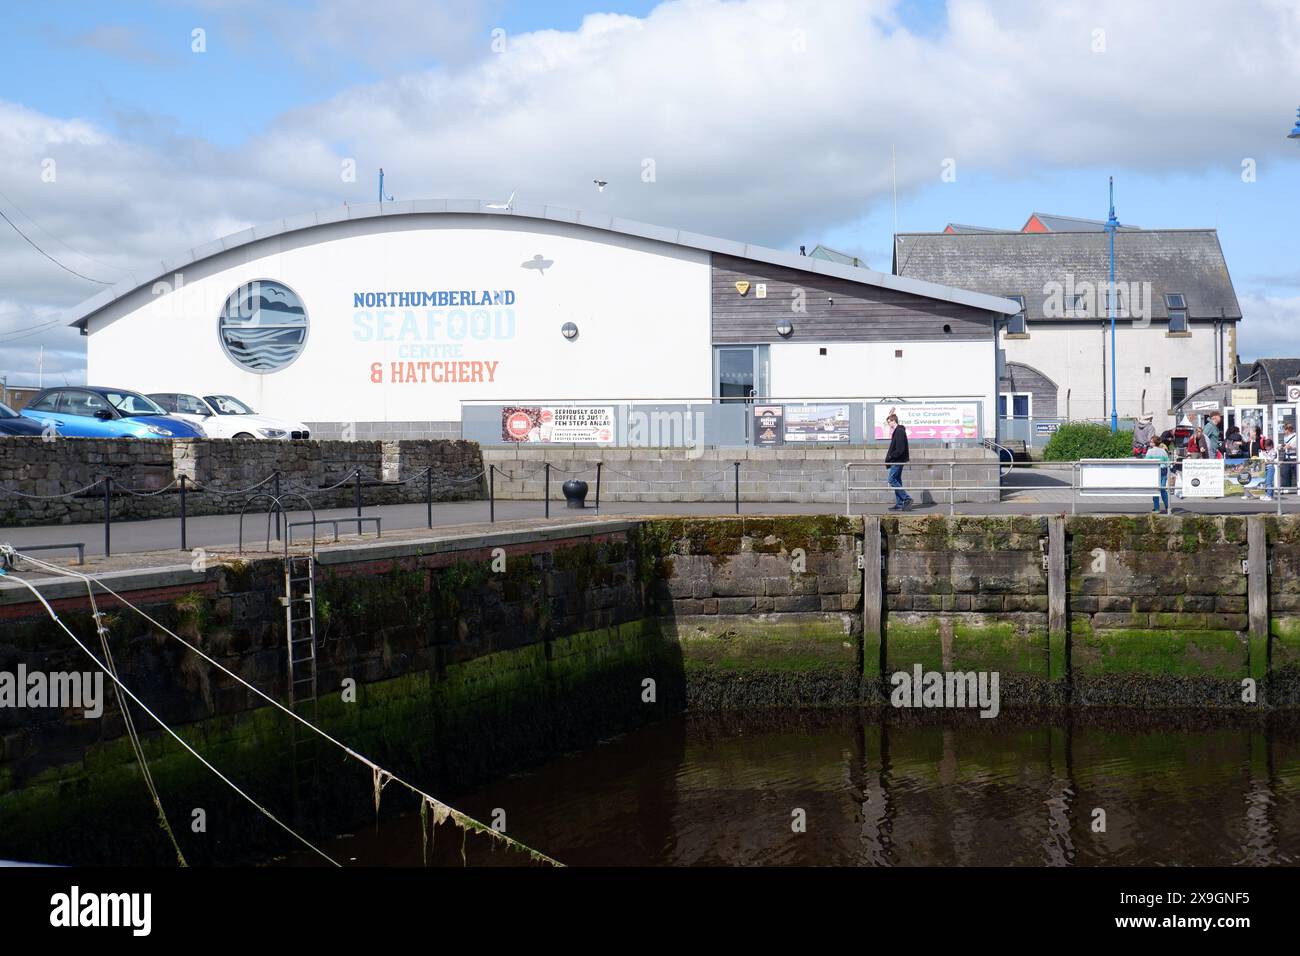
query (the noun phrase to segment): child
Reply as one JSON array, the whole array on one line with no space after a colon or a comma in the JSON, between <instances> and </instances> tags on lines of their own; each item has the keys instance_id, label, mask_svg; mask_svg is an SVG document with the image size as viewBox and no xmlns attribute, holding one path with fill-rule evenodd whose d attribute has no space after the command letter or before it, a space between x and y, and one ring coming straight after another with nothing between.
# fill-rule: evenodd
<instances>
[{"instance_id":1,"label":"child","mask_svg":"<svg viewBox=\"0 0 1300 956\"><path fill-rule=\"evenodd\" d=\"M1274 500L1273 490L1278 457L1278 452L1275 444L1270 438L1261 438L1260 443L1260 458L1265 462L1265 477L1264 481L1265 493L1261 500L1270 501Z\"/></svg>"},{"instance_id":2,"label":"child","mask_svg":"<svg viewBox=\"0 0 1300 956\"><path fill-rule=\"evenodd\" d=\"M1167 511L1169 506L1168 490L1166 486L1168 474L1167 464L1169 460L1169 456L1164 446L1162 438L1157 438L1153 441L1144 458L1151 460L1160 460L1165 463L1160 469L1160 491L1158 496L1153 496L1153 512Z\"/></svg>"}]
</instances>

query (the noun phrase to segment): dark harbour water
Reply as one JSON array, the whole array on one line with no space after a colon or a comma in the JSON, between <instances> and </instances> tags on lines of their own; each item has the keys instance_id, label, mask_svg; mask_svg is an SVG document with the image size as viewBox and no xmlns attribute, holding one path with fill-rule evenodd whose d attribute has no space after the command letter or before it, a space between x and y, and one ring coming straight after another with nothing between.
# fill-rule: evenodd
<instances>
[{"instance_id":1,"label":"dark harbour water","mask_svg":"<svg viewBox=\"0 0 1300 956\"><path fill-rule=\"evenodd\" d=\"M1005 715L995 720L923 720L860 712L680 716L468 792L440 796L484 822L501 809L510 835L569 865L691 866L1222 865L1293 865L1300 861L1300 723L1087 715L1068 718ZM327 853L353 866L422 866L421 821L414 812L324 844ZM456 865L471 865L513 865L528 860L444 824L434 835L429 865ZM795 810L806 816L806 832L792 831ZM1094 831L1094 809L1105 812L1105 832ZM297 854L282 863L309 865L318 860Z\"/></svg>"}]
</instances>

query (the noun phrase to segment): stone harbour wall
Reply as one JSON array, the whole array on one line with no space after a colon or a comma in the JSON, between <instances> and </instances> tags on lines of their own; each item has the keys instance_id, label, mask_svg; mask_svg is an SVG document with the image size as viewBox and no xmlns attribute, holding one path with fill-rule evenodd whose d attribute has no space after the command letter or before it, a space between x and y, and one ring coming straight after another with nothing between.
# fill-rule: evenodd
<instances>
[{"instance_id":1,"label":"stone harbour wall","mask_svg":"<svg viewBox=\"0 0 1300 956\"><path fill-rule=\"evenodd\" d=\"M541 500L545 492L545 463L551 464L550 491L552 500L564 501L560 485L573 476L589 484L588 502L595 502L598 463L601 499L608 501L677 502L731 502L738 491L741 502L809 502L845 504L847 482L870 489L852 493L854 504L893 502L893 493L886 486L885 449L864 446L756 449L608 448L521 445L513 447L484 447L484 465L494 466L494 494L501 499ZM984 448L916 448L904 472L904 482L918 503L987 502L1000 500L998 463L995 455Z\"/></svg>"},{"instance_id":2,"label":"stone harbour wall","mask_svg":"<svg viewBox=\"0 0 1300 956\"><path fill-rule=\"evenodd\" d=\"M477 500L486 496L482 457L477 443L455 440L347 441L239 441L208 439L160 440L62 438L48 443L39 438L0 438L0 527L102 521L104 510L104 478L111 478L110 506L114 520L177 517L181 511L179 489L161 490L185 477L187 515L237 513L254 494L274 493L277 471L281 493L304 493L315 508L346 507L356 501L352 472L360 470L363 505L425 501L428 489L421 473L428 466L433 468L432 489L434 501ZM287 508L301 508L301 499L292 499ZM262 511L270 501L261 499Z\"/></svg>"}]
</instances>

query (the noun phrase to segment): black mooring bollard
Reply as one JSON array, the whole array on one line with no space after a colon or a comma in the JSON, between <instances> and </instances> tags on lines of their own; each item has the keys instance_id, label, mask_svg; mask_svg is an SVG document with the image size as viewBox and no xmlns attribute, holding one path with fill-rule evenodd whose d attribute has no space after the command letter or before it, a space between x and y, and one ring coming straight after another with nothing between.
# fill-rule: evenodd
<instances>
[{"instance_id":1,"label":"black mooring bollard","mask_svg":"<svg viewBox=\"0 0 1300 956\"><path fill-rule=\"evenodd\" d=\"M585 499L588 492L588 483L576 478L570 478L563 483L562 490L566 500L566 508L571 509L585 509Z\"/></svg>"},{"instance_id":2,"label":"black mooring bollard","mask_svg":"<svg viewBox=\"0 0 1300 956\"><path fill-rule=\"evenodd\" d=\"M111 492L112 478L109 476L104 478L104 551L105 557L111 557Z\"/></svg>"}]
</instances>

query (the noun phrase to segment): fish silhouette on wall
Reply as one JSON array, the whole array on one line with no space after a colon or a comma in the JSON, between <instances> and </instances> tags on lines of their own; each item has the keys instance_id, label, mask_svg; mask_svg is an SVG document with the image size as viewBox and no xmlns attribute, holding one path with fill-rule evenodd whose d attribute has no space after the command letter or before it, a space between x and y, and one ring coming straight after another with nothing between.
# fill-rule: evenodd
<instances>
[{"instance_id":1,"label":"fish silhouette on wall","mask_svg":"<svg viewBox=\"0 0 1300 956\"><path fill-rule=\"evenodd\" d=\"M536 254L533 258L522 263L521 267L527 269L536 269L543 276L546 269L553 265L553 260L546 259L540 254Z\"/></svg>"}]
</instances>

